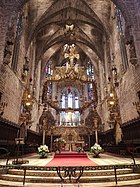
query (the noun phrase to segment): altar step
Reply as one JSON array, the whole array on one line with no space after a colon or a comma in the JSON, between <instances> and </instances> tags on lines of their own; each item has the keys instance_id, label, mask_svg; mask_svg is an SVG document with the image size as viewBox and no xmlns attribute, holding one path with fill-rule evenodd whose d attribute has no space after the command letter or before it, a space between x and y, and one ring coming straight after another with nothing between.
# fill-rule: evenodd
<instances>
[{"instance_id":1,"label":"altar step","mask_svg":"<svg viewBox=\"0 0 140 187\"><path fill-rule=\"evenodd\" d=\"M79 152L81 153L73 152L63 152L65 153L61 152L63 153L55 153L54 158L80 158L78 157L83 158L87 157L87 153L85 153Z\"/></svg>"},{"instance_id":2,"label":"altar step","mask_svg":"<svg viewBox=\"0 0 140 187\"><path fill-rule=\"evenodd\" d=\"M90 171L84 171L83 176L107 176L114 175L114 170L97 170L92 171L88 170ZM27 176L45 176L56 177L58 176L56 171L38 171L28 170L26 173ZM132 169L117 169L117 175L130 174L134 173L133 172ZM9 169L8 174L15 175L19 175L23 176L24 174L23 170L12 170L14 169L10 170Z\"/></svg>"},{"instance_id":3,"label":"altar step","mask_svg":"<svg viewBox=\"0 0 140 187\"><path fill-rule=\"evenodd\" d=\"M94 187L96 185L99 187L104 186L104 184L106 184L105 186L115 186L115 181L114 172L113 170L109 170L103 171L99 170L101 171L85 171L80 179L80 184L81 182L83 187L83 183L91 184L91 187L94 183ZM25 186L32 186L31 183L36 183L35 186L39 185L37 186L41 187L44 184L51 184L55 186L57 183L57 187L60 183L61 185L61 181L56 172L57 171L28 171L27 170L25 182L26 180ZM1 174L0 177L0 185L9 187L16 186L22 186L23 178L23 171L19 170L9 170L8 174ZM120 185L122 182L125 186L128 184L134 184L135 186L136 187L138 183L140 187L140 174L133 173L131 169L118 169L117 171L117 175L118 185L116 186L122 186ZM69 182L67 179L65 182Z\"/></svg>"}]
</instances>

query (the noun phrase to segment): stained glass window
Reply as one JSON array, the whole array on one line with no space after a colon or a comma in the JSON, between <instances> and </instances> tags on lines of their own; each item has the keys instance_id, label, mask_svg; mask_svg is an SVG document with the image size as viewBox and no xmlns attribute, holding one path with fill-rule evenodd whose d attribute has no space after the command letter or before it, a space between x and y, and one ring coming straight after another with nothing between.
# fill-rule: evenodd
<instances>
[{"instance_id":1,"label":"stained glass window","mask_svg":"<svg viewBox=\"0 0 140 187\"><path fill-rule=\"evenodd\" d=\"M51 67L52 63L52 61L50 59L46 65L45 72L46 70L46 77L48 77L52 75L53 73L53 71Z\"/></svg>"},{"instance_id":2,"label":"stained glass window","mask_svg":"<svg viewBox=\"0 0 140 187\"><path fill-rule=\"evenodd\" d=\"M92 64L89 60L87 67L87 75L91 81L92 80L94 79L94 69Z\"/></svg>"},{"instance_id":3,"label":"stained glass window","mask_svg":"<svg viewBox=\"0 0 140 187\"><path fill-rule=\"evenodd\" d=\"M68 111L67 113L67 109L70 109L68 108L74 109L78 109L79 107L79 96L78 98L77 93L74 89L68 88L66 88L62 91L60 103L60 107L63 109L66 109L66 110L61 112L60 115L60 125L65 126L76 126L80 124L80 115L79 111L72 111L74 112Z\"/></svg>"},{"instance_id":4,"label":"stained glass window","mask_svg":"<svg viewBox=\"0 0 140 187\"><path fill-rule=\"evenodd\" d=\"M16 33L14 45L12 60L11 68L15 71L17 71L18 60L20 47L20 41L22 32L23 24L23 15L21 11L18 15L16 29Z\"/></svg>"},{"instance_id":5,"label":"stained glass window","mask_svg":"<svg viewBox=\"0 0 140 187\"><path fill-rule=\"evenodd\" d=\"M125 22L125 21L122 15L120 10L118 9L116 9L117 26L118 36L120 48L121 55L122 61L122 65L124 70L126 70L128 66L128 60L126 48L125 43L124 35L124 31L125 27L124 28Z\"/></svg>"}]
</instances>

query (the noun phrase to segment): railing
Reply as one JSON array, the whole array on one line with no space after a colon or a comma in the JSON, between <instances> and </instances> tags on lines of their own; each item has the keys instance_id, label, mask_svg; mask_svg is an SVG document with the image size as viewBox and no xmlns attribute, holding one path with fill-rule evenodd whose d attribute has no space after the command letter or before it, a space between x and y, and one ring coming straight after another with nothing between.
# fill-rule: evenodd
<instances>
[{"instance_id":1,"label":"railing","mask_svg":"<svg viewBox=\"0 0 140 187\"><path fill-rule=\"evenodd\" d=\"M124 164L122 165L114 165L96 166L68 166L56 167L50 166L52 167L34 166L28 166L10 165L0 165L0 169L3 169L8 171L10 169L15 169L22 170L24 171L23 180L23 185L25 184L26 176L26 172L27 170L50 171L56 171L61 180L61 181L62 187L64 182L67 178L69 181L69 182L73 182L74 180L79 184L81 176L83 175L84 171L95 170L114 170L115 182L117 185L117 169L124 169L126 168L133 169L134 172L134 169L140 169L140 164L132 164L130 165Z\"/></svg>"},{"instance_id":2,"label":"railing","mask_svg":"<svg viewBox=\"0 0 140 187\"><path fill-rule=\"evenodd\" d=\"M6 166L8 164L10 152L9 153L8 149L1 147L0 148L0 158L6 158Z\"/></svg>"}]
</instances>

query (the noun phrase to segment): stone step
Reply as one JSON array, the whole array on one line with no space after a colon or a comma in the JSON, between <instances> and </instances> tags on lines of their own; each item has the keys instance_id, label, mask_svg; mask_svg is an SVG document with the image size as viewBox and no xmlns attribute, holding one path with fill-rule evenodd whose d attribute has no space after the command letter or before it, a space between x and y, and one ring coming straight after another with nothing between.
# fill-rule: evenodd
<instances>
[{"instance_id":1,"label":"stone step","mask_svg":"<svg viewBox=\"0 0 140 187\"><path fill-rule=\"evenodd\" d=\"M107 171L103 170L91 170L89 171L84 171L83 176L107 176L114 175L114 170L105 170ZM48 177L53 176L51 177L55 176L58 176L56 171L39 171L27 170L26 175L29 176L44 176ZM131 169L127 169L128 168L124 169L117 169L117 175L128 174L132 173L134 171ZM9 170L8 173L8 174L17 175L24 175L24 171L22 170L17 170L11 169L13 170Z\"/></svg>"},{"instance_id":2,"label":"stone step","mask_svg":"<svg viewBox=\"0 0 140 187\"><path fill-rule=\"evenodd\" d=\"M119 181L117 185L116 186L115 182L99 183L94 183L94 186L93 183L81 183L80 181L79 186L80 187L93 187L91 186L98 187L117 187L115 186L120 187L140 187L140 181L139 179L137 180L123 181ZM65 184L64 182L63 186L61 183L53 184L55 183L37 183L36 182L35 187L78 187L78 184L76 183ZM10 184L9 181L0 180L0 186L5 187L23 187L23 183L22 182L18 182L10 181ZM33 187L33 184L31 183L26 182L24 186L27 187Z\"/></svg>"},{"instance_id":3,"label":"stone step","mask_svg":"<svg viewBox=\"0 0 140 187\"><path fill-rule=\"evenodd\" d=\"M26 182L35 183L50 183L48 182L55 183L60 183L60 181L61 181L59 177L49 177L51 176L47 177L43 176L44 177L40 176L41 177L37 176L26 176ZM6 174L2 174L0 177L1 180L12 181L18 182L22 182L23 180L23 176L19 175L12 175Z\"/></svg>"},{"instance_id":4,"label":"stone step","mask_svg":"<svg viewBox=\"0 0 140 187\"><path fill-rule=\"evenodd\" d=\"M92 176L90 177L84 176L80 178L80 182L92 182L90 183L94 182L92 183L105 182L114 182L115 180L115 176L111 175L113 176ZM117 178L118 181L122 181L133 180L139 179L140 181L140 174L125 174L123 175L118 175Z\"/></svg>"},{"instance_id":5,"label":"stone step","mask_svg":"<svg viewBox=\"0 0 140 187\"><path fill-rule=\"evenodd\" d=\"M80 182L84 183L88 182L87 183L91 182L96 183L103 181L101 182L113 182L115 181L115 177L113 175L111 176L83 176L80 178ZM44 177L40 176L41 177L37 176L26 176L26 182L37 183L60 183L60 178L58 177L50 177L52 176L47 177L43 176ZM19 175L12 175L6 174L2 174L1 176L0 174L0 178L1 180L12 181L22 182L23 180L23 176ZM128 174L118 175L117 177L118 181L124 181L140 179L140 174L136 174L132 173L134 174ZM67 180L66 180L67 182L69 181Z\"/></svg>"}]
</instances>

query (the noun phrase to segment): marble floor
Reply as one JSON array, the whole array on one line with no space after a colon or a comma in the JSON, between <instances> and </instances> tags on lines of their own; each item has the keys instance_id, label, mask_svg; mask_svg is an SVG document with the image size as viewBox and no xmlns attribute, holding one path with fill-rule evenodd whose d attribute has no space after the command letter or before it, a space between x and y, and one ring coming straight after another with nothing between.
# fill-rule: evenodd
<instances>
[{"instance_id":1,"label":"marble floor","mask_svg":"<svg viewBox=\"0 0 140 187\"><path fill-rule=\"evenodd\" d=\"M93 158L93 156L89 154L88 156L90 160L91 160L97 164L98 165L107 165L128 164L132 164L133 162L132 158L122 156L118 156L107 154L102 154L101 153L100 158ZM29 164L24 164L27 165L44 166L53 159L53 155L54 153L48 155L48 158L42 159L39 158L41 157L37 154L28 155L25 157L23 158L29 160ZM2 165L6 163L6 160L4 159L0 159L0 164L2 164ZM140 158L135 158L136 164L140 164ZM12 164L12 161L15 159L10 159L9 162L9 164Z\"/></svg>"},{"instance_id":2,"label":"marble floor","mask_svg":"<svg viewBox=\"0 0 140 187\"><path fill-rule=\"evenodd\" d=\"M35 187L72 187L109 187L118 186L129 187L133 186L134 187L140 187L140 179L134 181L135 183L135 185L134 186L132 181L128 181L126 185L126 182L120 181L117 185L111 182L106 183L108 184L98 183L99 184L93 183L95 184L91 183L69 184L50 184L52 183L46 184L47 183L43 184L34 184ZM134 161L130 158L122 156L118 156L107 154L101 154L101 157L99 158L93 158L92 155L88 155L89 159L93 160L96 164L101 165L107 165L124 164L132 164L133 162ZM53 155L54 153L50 154L49 154L48 158L42 159L41 160L38 154L27 155L29 156L27 156L23 158L29 160L29 164L25 164L25 165L29 165L44 166L53 159ZM6 160L4 159L0 159L0 165L2 165L6 163ZM140 158L136 158L136 164L140 164ZM24 186L32 187L33 184L27 183ZM12 164L13 159L9 159L9 164ZM13 183L12 181L11 186L14 186L14 182ZM0 186L3 186L1 182L1 179L0 182ZM18 185L17 181L15 186ZM19 186L21 186L21 183L19 183Z\"/></svg>"}]
</instances>

